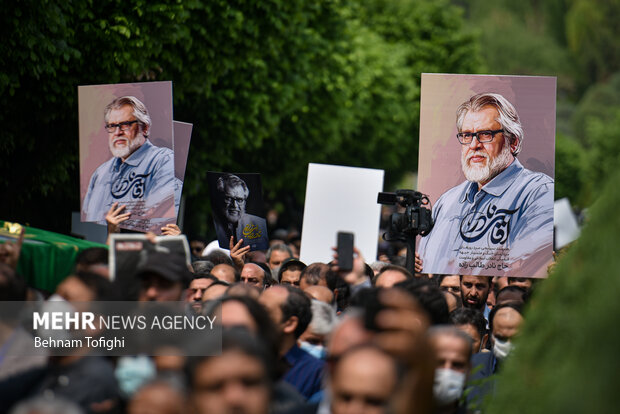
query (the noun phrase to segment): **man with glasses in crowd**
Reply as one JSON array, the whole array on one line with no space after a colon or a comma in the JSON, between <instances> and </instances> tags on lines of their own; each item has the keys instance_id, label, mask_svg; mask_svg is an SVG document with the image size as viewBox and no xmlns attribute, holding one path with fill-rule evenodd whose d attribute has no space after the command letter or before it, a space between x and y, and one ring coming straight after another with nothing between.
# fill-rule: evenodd
<instances>
[{"instance_id":1,"label":"man with glasses in crowd","mask_svg":"<svg viewBox=\"0 0 620 414\"><path fill-rule=\"evenodd\" d=\"M174 207L179 204L181 186L174 175L174 152L168 148L155 146L148 140L151 124L151 118L145 105L134 96L124 96L116 99L106 106L104 112L105 128L108 134L110 152L114 156L96 169L91 178L82 209L82 220L105 223L106 214L112 213L120 223L129 219L174 217Z\"/></svg>"},{"instance_id":2,"label":"man with glasses in crowd","mask_svg":"<svg viewBox=\"0 0 620 414\"><path fill-rule=\"evenodd\" d=\"M215 220L216 233L221 246L228 246L233 236L233 245L238 243L243 238L243 246L252 246L251 250L259 250L268 248L268 237L266 221L262 218L246 212L246 205L249 194L249 189L245 181L233 174L224 174L216 180L216 189L220 196L218 201L220 208L215 213Z\"/></svg>"},{"instance_id":3,"label":"man with glasses in crowd","mask_svg":"<svg viewBox=\"0 0 620 414\"><path fill-rule=\"evenodd\" d=\"M428 236L421 239L419 253L423 261L424 273L479 274L484 270L502 274L508 266L526 276L533 275L549 258L538 253L549 247L552 240L554 183L550 176L525 169L516 157L520 153L523 142L523 130L520 119L513 105L501 95L493 93L476 94L458 107L456 114L457 138L461 148L461 164L466 181L444 193L433 208L434 227Z\"/></svg>"}]
</instances>

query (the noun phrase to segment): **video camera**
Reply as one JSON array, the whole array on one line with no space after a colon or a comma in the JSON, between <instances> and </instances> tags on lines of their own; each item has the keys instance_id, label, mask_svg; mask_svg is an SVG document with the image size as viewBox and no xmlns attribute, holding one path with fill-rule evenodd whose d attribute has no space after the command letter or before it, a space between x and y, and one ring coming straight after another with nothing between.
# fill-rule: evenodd
<instances>
[{"instance_id":1,"label":"video camera","mask_svg":"<svg viewBox=\"0 0 620 414\"><path fill-rule=\"evenodd\" d=\"M425 236L432 230L433 224L431 210L425 206L430 205L428 197L422 193L412 190L398 190L395 193L385 192L379 192L377 203L387 205L398 205L405 208L405 212L401 213L397 212L393 213L390 218L390 222L388 230L384 236L384 240L391 241L399 240L406 241L407 236L413 236L420 235Z\"/></svg>"},{"instance_id":2,"label":"video camera","mask_svg":"<svg viewBox=\"0 0 620 414\"><path fill-rule=\"evenodd\" d=\"M415 272L415 264L414 259L416 236L419 235L426 236L433 229L433 222L430 208L424 206L431 206L428 197L422 193L412 190L398 190L394 193L386 192L379 192L377 202L384 205L397 205L405 208L405 212L396 212L391 215L388 229L383 236L384 240L389 241L405 241L407 244L407 250L406 267L413 275Z\"/></svg>"}]
</instances>

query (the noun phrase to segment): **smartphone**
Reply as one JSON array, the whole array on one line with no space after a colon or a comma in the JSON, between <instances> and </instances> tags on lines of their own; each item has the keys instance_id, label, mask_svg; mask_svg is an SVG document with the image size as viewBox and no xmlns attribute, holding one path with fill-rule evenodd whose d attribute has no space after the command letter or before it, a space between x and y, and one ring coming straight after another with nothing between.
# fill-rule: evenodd
<instances>
[{"instance_id":1,"label":"smartphone","mask_svg":"<svg viewBox=\"0 0 620 414\"><path fill-rule=\"evenodd\" d=\"M338 262L338 266L340 270L353 270L353 257L354 235L353 233L345 232L337 232L337 246Z\"/></svg>"}]
</instances>

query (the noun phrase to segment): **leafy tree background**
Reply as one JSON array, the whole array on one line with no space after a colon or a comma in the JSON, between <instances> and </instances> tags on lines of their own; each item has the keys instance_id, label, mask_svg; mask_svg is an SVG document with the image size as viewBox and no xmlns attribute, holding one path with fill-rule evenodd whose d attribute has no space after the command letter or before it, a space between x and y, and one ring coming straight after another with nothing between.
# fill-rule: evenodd
<instances>
[{"instance_id":1,"label":"leafy tree background","mask_svg":"<svg viewBox=\"0 0 620 414\"><path fill-rule=\"evenodd\" d=\"M526 317L522 341L506 367L490 412L614 412L618 331L610 322L618 312L618 278L611 277L617 267L618 193L620 154L620 3L616 0L321 0L214 0L210 1L86 0L77 2L23 0L6 5L0 18L0 154L0 218L69 234L71 211L79 211L77 85L160 80L174 81L175 120L195 123L184 191L186 202L186 232L209 233L210 223L205 171L218 170L262 173L267 204L281 211L299 211L303 203L307 162L324 162L386 169L388 190L395 188L406 174L417 169L420 73L425 72L549 75L559 77L556 152L556 198L568 197L576 208L592 207L591 219L580 241L559 263L554 274L536 294Z\"/></svg>"},{"instance_id":2,"label":"leafy tree background","mask_svg":"<svg viewBox=\"0 0 620 414\"><path fill-rule=\"evenodd\" d=\"M3 133L2 193L6 195L1 217L67 233L70 211L78 211L77 85L171 79L174 83L175 119L195 123L184 191L187 201L185 226L203 234L209 227L206 170L220 170L262 173L267 201L281 210L302 204L307 162L325 162L387 169L388 184L398 181L405 172L416 170L420 71L475 72L479 64L474 34L464 33L461 10L446 1L300 1L196 1L158 2L135 0L130 1L42 2L26 1L16 4L2 17L4 30L0 82Z\"/></svg>"},{"instance_id":3,"label":"leafy tree background","mask_svg":"<svg viewBox=\"0 0 620 414\"><path fill-rule=\"evenodd\" d=\"M2 39L0 58L1 185L0 217L66 233L70 231L70 212L79 210L78 186L77 85L166 80L174 81L175 119L195 123L185 185L185 230L195 233L210 232L206 170L221 170L262 173L267 204L281 212L302 210L307 162L321 162L386 169L388 190L397 187L405 175L417 169L419 114L419 81L421 72L521 74L558 76L557 198L568 197L577 208L587 207L598 197L602 180L617 162L617 132L620 89L618 34L619 5L613 0L527 0L522 2L469 0L361 0L175 1L117 0L72 2L23 0L6 7L2 17Z\"/></svg>"},{"instance_id":4,"label":"leafy tree background","mask_svg":"<svg viewBox=\"0 0 620 414\"><path fill-rule=\"evenodd\" d=\"M528 0L522 1L498 0L491 3L481 0L454 1L466 9L467 27L479 36L480 51L488 73L498 73L522 75L546 75L558 77L556 156L556 199L567 197L576 208L581 209L590 206L599 196L605 181L617 168L620 140L617 132L617 114L620 107L620 44L617 40L620 36L620 26L616 23L620 17L620 3L614 0Z\"/></svg>"}]
</instances>

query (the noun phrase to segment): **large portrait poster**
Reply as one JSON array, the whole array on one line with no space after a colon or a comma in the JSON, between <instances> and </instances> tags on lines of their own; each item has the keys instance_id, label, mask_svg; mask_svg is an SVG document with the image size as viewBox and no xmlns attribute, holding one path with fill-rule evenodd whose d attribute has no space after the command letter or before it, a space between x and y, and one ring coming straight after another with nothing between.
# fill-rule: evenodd
<instances>
[{"instance_id":1,"label":"large portrait poster","mask_svg":"<svg viewBox=\"0 0 620 414\"><path fill-rule=\"evenodd\" d=\"M105 224L106 213L114 203L125 206L125 211L131 213L129 219L121 224L122 228L159 233L163 224L176 217L182 186L175 174L172 92L172 82L144 83L78 86L79 110L81 221Z\"/></svg>"},{"instance_id":2,"label":"large portrait poster","mask_svg":"<svg viewBox=\"0 0 620 414\"><path fill-rule=\"evenodd\" d=\"M182 190L187 164L193 126L194 124L177 121L173 121L174 141L174 154L175 184L175 194L182 194ZM168 224L177 224L177 219L179 215L180 203L175 203L175 217L164 220L162 224L162 227Z\"/></svg>"},{"instance_id":3,"label":"large portrait poster","mask_svg":"<svg viewBox=\"0 0 620 414\"><path fill-rule=\"evenodd\" d=\"M260 174L246 174L213 172L209 171L207 175L215 227L219 245L223 249L230 249L230 238L234 236L234 244L243 239L243 246L251 246L251 250L268 250L269 244L267 227L263 209L262 188Z\"/></svg>"},{"instance_id":4,"label":"large portrait poster","mask_svg":"<svg viewBox=\"0 0 620 414\"><path fill-rule=\"evenodd\" d=\"M556 77L422 74L418 190L430 197L435 225L429 235L419 239L418 250L422 260L424 273L528 277L546 277L546 267L552 257L553 227Z\"/></svg>"}]
</instances>

